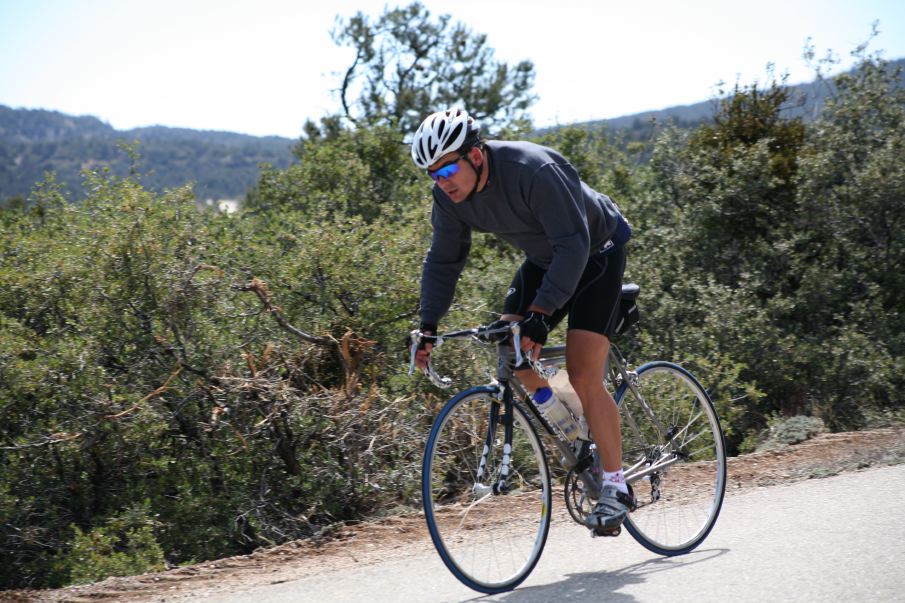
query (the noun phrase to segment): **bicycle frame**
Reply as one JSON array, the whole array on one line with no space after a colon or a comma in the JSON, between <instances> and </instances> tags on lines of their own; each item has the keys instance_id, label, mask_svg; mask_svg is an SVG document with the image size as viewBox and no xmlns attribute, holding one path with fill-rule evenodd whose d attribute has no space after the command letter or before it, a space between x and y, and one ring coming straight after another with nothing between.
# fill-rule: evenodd
<instances>
[{"instance_id":1,"label":"bicycle frame","mask_svg":"<svg viewBox=\"0 0 905 603\"><path fill-rule=\"evenodd\" d=\"M677 434L670 434L643 397L637 386L637 374L628 370L624 358L616 345L611 344L604 373L614 385L618 384L613 397L628 427L637 433L641 432L630 410L622 405L626 392L631 391L643 411L655 426L664 445L657 448L662 449ZM660 453L654 458L649 458L644 462L640 462L624 470L626 482L633 483L674 464L680 460L675 453L665 454ZM578 462L573 449L544 418L534 405L526 402L525 406L530 407L531 413L550 435L554 436L557 447L565 461L564 468L571 469ZM524 401L531 398L513 371L509 368L514 354L498 351L498 380L502 381L511 375ZM566 356L566 347L562 345L543 349L538 359L546 366L560 368L565 366Z\"/></svg>"},{"instance_id":2,"label":"bicycle frame","mask_svg":"<svg viewBox=\"0 0 905 603\"><path fill-rule=\"evenodd\" d=\"M417 345L424 340L433 342L435 348L448 339L473 339L496 357L496 373L487 384L465 389L448 400L434 420L425 448L422 482L425 516L434 545L449 570L463 583L478 591L492 594L513 589L531 572L542 553L550 525L553 485L549 468L551 454L560 453L557 459L565 470L560 491L572 520L591 529L591 535L615 535L597 530L595 505L606 495L599 459L589 439L571 440L545 417L531 398L537 379L527 379L520 350L510 344L518 339L518 324L506 326L483 327L435 336L412 332L412 372L415 367ZM601 378L620 410L625 480L634 486L632 514L624 519L627 530L644 548L665 556L683 555L697 547L709 534L719 514L725 491L726 472L725 445L716 410L707 392L690 372L671 362L658 359L632 368L616 346L611 344ZM566 363L566 346L553 346L543 349L537 361L526 362L539 377L549 381ZM442 388L452 386L452 380L440 377L428 363L423 370L434 384ZM488 521L496 521L500 537L487 538L484 529ZM506 508L518 514L519 522L505 522ZM669 496L675 486L682 496Z\"/></svg>"},{"instance_id":3,"label":"bicycle frame","mask_svg":"<svg viewBox=\"0 0 905 603\"><path fill-rule=\"evenodd\" d=\"M544 348L536 361L525 360L519 349L502 343L496 343L496 380L489 386L497 388L496 399L491 406L484 452L480 461L478 478L482 477L486 468L487 455L501 421L504 429L504 455L500 469L500 480L489 489L495 494L506 493L509 473L509 454L512 444L513 414L512 406L517 396L538 424L553 438L561 457L563 467L569 471L580 462L570 443L552 426L530 401L530 395L512 368L527 362L538 376L548 379L566 364L566 346L562 345ZM659 434L661 444L649 452L645 459L624 470L625 480L630 484L657 473L681 460L678 452L671 450L669 445L677 434L669 432L650 407L637 386L637 373L628 370L625 360L617 346L611 343L604 374L615 390L613 397L627 426L640 435L640 429L631 411L622 404L627 393L631 392L644 413L652 422ZM444 340L469 337L477 338L482 329L471 329L450 333L436 339L436 345L440 345ZM439 376L429 364L425 373L436 386L446 388L452 384L451 379ZM422 334L412 331L412 367L414 367L414 350ZM518 324L508 327L516 341L519 335ZM597 490L600 485L590 482L586 485ZM581 479L585 481L593 479L583 473ZM486 489L477 482L474 489Z\"/></svg>"},{"instance_id":4,"label":"bicycle frame","mask_svg":"<svg viewBox=\"0 0 905 603\"><path fill-rule=\"evenodd\" d=\"M570 443L552 426L530 401L530 395L512 367L521 363L523 358L519 351L498 342L496 352L497 362L495 382L490 385L497 389L496 399L489 410L488 430L485 440L485 448L479 467L478 478L482 477L486 468L487 455L500 422L504 430L504 454L512 446L513 413L512 406L516 397L523 401L522 405L545 431L553 437L565 469L572 469L579 461ZM640 430L631 411L622 404L626 394L631 391L645 415L649 418L659 433L663 444L650 452L644 461L640 461L624 470L626 483L635 483L680 461L677 452L663 452L676 434L671 434L652 410L637 387L637 374L628 370L625 360L615 344L611 344L604 373L613 385L615 392L613 396L627 427L640 434ZM536 363L532 363L532 367L541 377L548 378L566 364L566 346L560 345L543 349ZM491 488L493 494L503 494L508 490L507 481L509 474L509 456L504 456L500 470L500 481ZM431 380L440 387L449 387L451 380L438 376L430 366L426 372ZM445 338L450 339L476 335L477 329L449 333ZM476 494L478 489L488 488L475 483ZM587 484L594 489L599 488L599 484Z\"/></svg>"}]
</instances>

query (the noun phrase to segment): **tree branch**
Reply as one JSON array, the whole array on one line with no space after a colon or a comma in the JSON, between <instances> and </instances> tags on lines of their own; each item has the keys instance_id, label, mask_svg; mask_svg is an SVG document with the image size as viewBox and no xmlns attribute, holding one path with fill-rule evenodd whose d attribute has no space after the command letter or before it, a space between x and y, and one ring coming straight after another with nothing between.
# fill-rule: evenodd
<instances>
[{"instance_id":1,"label":"tree branch","mask_svg":"<svg viewBox=\"0 0 905 603\"><path fill-rule=\"evenodd\" d=\"M325 337L320 337L309 334L297 328L289 323L282 314L279 308L273 305L266 283L254 277L250 282L244 285L238 285L233 287L240 291L250 291L255 293L265 308L274 318L283 329L304 341L313 344L336 348L337 343L333 338Z\"/></svg>"},{"instance_id":2,"label":"tree branch","mask_svg":"<svg viewBox=\"0 0 905 603\"><path fill-rule=\"evenodd\" d=\"M345 116L354 124L359 123L352 115L347 99L347 93L352 81L353 76L357 66L361 59L362 52L359 48L353 63L346 72L341 86L340 97Z\"/></svg>"},{"instance_id":3,"label":"tree branch","mask_svg":"<svg viewBox=\"0 0 905 603\"><path fill-rule=\"evenodd\" d=\"M112 421L117 420L133 412L139 408L141 404L154 397L164 392L168 389L169 385L181 372L183 367L178 362L176 369L161 386L137 402L130 408L119 413L111 415L106 415L101 418Z\"/></svg>"},{"instance_id":4,"label":"tree branch","mask_svg":"<svg viewBox=\"0 0 905 603\"><path fill-rule=\"evenodd\" d=\"M83 437L84 433L78 433L72 434L61 432L52 435L40 442L25 444L14 446L6 446L0 447L0 450L10 451L21 450L31 448L37 448L70 441Z\"/></svg>"}]
</instances>

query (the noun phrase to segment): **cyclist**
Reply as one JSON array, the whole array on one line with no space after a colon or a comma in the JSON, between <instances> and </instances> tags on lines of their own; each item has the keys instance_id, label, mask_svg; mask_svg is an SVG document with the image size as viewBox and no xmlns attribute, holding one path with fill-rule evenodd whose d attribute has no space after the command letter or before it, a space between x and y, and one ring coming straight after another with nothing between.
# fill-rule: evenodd
<instances>
[{"instance_id":1,"label":"cyclist","mask_svg":"<svg viewBox=\"0 0 905 603\"><path fill-rule=\"evenodd\" d=\"M585 523L597 531L615 534L634 502L623 476L619 411L604 384L604 371L610 343L608 338L619 303L625 262L625 245L632 231L613 200L584 184L574 167L556 151L530 142L488 141L482 138L479 124L462 109L450 109L429 115L415 132L410 151L414 162L434 179L431 222L433 229L432 242L423 265L421 285L421 332L435 335L438 323L452 303L457 282L469 254L472 230L494 233L525 253L527 258L515 274L504 302L503 322L518 321L521 328L520 347L536 360L550 330L568 314L567 349L567 370L600 453L604 475L602 495ZM547 385L530 368L519 371L519 377L531 390ZM416 354L416 364L423 369L429 361L432 344L422 343Z\"/></svg>"}]
</instances>

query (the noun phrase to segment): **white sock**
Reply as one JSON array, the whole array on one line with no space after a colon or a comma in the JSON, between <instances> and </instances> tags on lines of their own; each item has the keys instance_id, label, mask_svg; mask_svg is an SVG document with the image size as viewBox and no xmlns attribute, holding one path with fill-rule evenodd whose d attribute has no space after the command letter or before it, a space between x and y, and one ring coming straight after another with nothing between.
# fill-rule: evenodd
<instances>
[{"instance_id":1,"label":"white sock","mask_svg":"<svg viewBox=\"0 0 905 603\"><path fill-rule=\"evenodd\" d=\"M609 485L615 486L618 490L624 494L628 494L628 489L625 480L623 470L621 468L615 472L608 472L604 471L604 486Z\"/></svg>"}]
</instances>

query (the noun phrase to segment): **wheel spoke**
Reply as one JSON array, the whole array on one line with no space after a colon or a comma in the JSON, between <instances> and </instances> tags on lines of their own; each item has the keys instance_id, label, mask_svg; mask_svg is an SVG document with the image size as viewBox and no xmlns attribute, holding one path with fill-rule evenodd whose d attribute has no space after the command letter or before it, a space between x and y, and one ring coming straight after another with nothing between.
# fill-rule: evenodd
<instances>
[{"instance_id":1,"label":"wheel spoke","mask_svg":"<svg viewBox=\"0 0 905 603\"><path fill-rule=\"evenodd\" d=\"M640 506L627 518L626 527L641 544L659 554L672 555L686 553L700 544L711 530L720 510L724 494L726 474L725 450L719 421L710 399L694 378L683 369L670 363L658 362L638 368L638 391L662 425L678 428L668 443L662 439L654 422L643 411L642 406L631 389L624 390L620 404L625 423L637 425L637 429L623 428L623 450L661 450L661 445L675 452L652 462L650 481L639 479L631 480ZM642 464L631 475L646 470ZM635 460L633 456L625 455L626 460ZM649 482L651 491L644 492Z\"/></svg>"},{"instance_id":2,"label":"wheel spoke","mask_svg":"<svg viewBox=\"0 0 905 603\"><path fill-rule=\"evenodd\" d=\"M687 447L687 445L693 442L702 437L707 438L712 436L709 426L704 428L691 437L687 438L682 441L681 446L683 449Z\"/></svg>"},{"instance_id":3,"label":"wheel spoke","mask_svg":"<svg viewBox=\"0 0 905 603\"><path fill-rule=\"evenodd\" d=\"M550 518L551 494L548 469L541 443L528 419L518 407L514 408L512 446L509 456L508 493L493 495L493 485L499 482L503 464L504 426L500 424L486 453L486 462L481 480L475 480L487 439L488 420L492 399L484 393L466 393L454 398L445 406L432 429L425 455L423 485L425 514L433 541L444 562L458 579L473 589L488 593L501 592L515 587L531 572L545 544Z\"/></svg>"}]
</instances>

